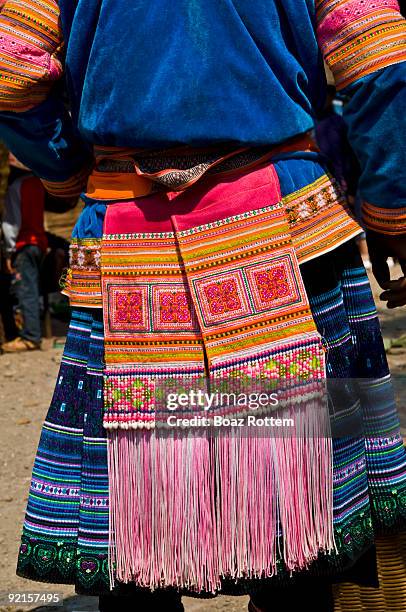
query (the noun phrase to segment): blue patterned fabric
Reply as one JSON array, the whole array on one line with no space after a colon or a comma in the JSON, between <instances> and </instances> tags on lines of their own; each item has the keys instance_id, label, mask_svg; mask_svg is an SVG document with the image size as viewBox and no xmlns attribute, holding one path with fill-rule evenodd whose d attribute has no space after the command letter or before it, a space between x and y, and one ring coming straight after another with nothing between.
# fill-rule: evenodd
<instances>
[{"instance_id":1,"label":"blue patterned fabric","mask_svg":"<svg viewBox=\"0 0 406 612\"><path fill-rule=\"evenodd\" d=\"M311 571L325 575L338 572L350 565L372 545L375 530L390 529L406 521L405 457L377 315L367 276L351 241L332 252L302 266L302 272L315 321L328 349L328 376L332 379L343 379L346 389L347 407L363 419L367 437L342 436L334 438L334 520L337 555L316 561ZM108 486L106 440L102 426L103 333L100 310L74 310L53 400L42 431L34 469L17 569L19 575L37 580L73 583L79 593L101 593L108 590ZM225 584L225 590L235 591L235 585Z\"/></svg>"},{"instance_id":2,"label":"blue patterned fabric","mask_svg":"<svg viewBox=\"0 0 406 612\"><path fill-rule=\"evenodd\" d=\"M345 106L344 117L348 127L348 135L351 145L359 160L362 169L359 186L362 198L368 202L387 209L398 209L406 207L406 169L404 161L406 157L406 142L404 136L404 109L406 105L406 62L385 69L364 78L347 88L345 92L349 97L349 103Z\"/></svg>"},{"instance_id":3,"label":"blue patterned fabric","mask_svg":"<svg viewBox=\"0 0 406 612\"><path fill-rule=\"evenodd\" d=\"M107 553L108 549L108 497L107 442L102 423L103 397L103 329L100 311L81 310L73 312L66 344L53 398L43 428L35 461L19 558L18 572L39 581L73 584L85 592L101 592L108 589Z\"/></svg>"},{"instance_id":4,"label":"blue patterned fabric","mask_svg":"<svg viewBox=\"0 0 406 612\"><path fill-rule=\"evenodd\" d=\"M91 145L84 142L72 122L60 92L56 92L41 104L28 111L22 113L0 112L0 138L22 163L33 170L35 174L46 180L62 182L68 179L90 165L92 160Z\"/></svg>"},{"instance_id":5,"label":"blue patterned fabric","mask_svg":"<svg viewBox=\"0 0 406 612\"><path fill-rule=\"evenodd\" d=\"M328 352L327 363L327 375L332 379L342 379L345 397L346 414L342 416L348 426L351 421L351 410L360 418L363 437L338 436L334 438L334 493L335 523L343 545L358 537L346 529L346 523L356 515L366 531L371 517L376 529L389 529L406 521L406 458L378 317L368 278L360 258L356 245L351 242L316 260L317 272L312 263L302 265L302 271L313 315L319 331L325 339ZM341 415L337 414L335 420L340 420Z\"/></svg>"}]
</instances>

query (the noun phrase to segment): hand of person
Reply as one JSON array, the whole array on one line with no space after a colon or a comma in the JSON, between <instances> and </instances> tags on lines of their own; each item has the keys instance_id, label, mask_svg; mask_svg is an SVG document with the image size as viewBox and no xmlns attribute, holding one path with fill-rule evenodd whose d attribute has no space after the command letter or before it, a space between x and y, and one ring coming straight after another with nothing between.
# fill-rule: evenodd
<instances>
[{"instance_id":1,"label":"hand of person","mask_svg":"<svg viewBox=\"0 0 406 612\"><path fill-rule=\"evenodd\" d=\"M5 270L7 274L11 275L15 274L15 270L12 264L12 262L11 258L6 258L5 261Z\"/></svg>"},{"instance_id":2,"label":"hand of person","mask_svg":"<svg viewBox=\"0 0 406 612\"><path fill-rule=\"evenodd\" d=\"M387 307L390 309L406 305L406 234L397 236L382 234L367 230L367 239L369 254L372 265L372 271L379 285L384 291L380 296L381 300L387 302ZM394 257L398 260L402 270L403 276L395 280L391 280L389 267L386 260L390 257Z\"/></svg>"}]
</instances>

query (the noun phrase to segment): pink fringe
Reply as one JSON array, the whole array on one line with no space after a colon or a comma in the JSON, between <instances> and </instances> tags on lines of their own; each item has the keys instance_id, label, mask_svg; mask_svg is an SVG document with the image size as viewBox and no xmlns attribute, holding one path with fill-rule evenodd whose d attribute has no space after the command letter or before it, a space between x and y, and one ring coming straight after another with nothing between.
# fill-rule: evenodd
<instances>
[{"instance_id":1,"label":"pink fringe","mask_svg":"<svg viewBox=\"0 0 406 612\"><path fill-rule=\"evenodd\" d=\"M109 433L109 469L111 506L110 511L110 581L114 585L114 578L123 582L135 581L141 586L153 589L162 586L188 587L199 591L203 589L213 590L219 587L219 576L215 554L216 532L214 500L214 475L210 467L212 463L210 443L207 438L196 435L185 436L174 434L164 438L157 437L154 432L114 430Z\"/></svg>"},{"instance_id":2,"label":"pink fringe","mask_svg":"<svg viewBox=\"0 0 406 612\"><path fill-rule=\"evenodd\" d=\"M114 430L108 431L109 441L108 451L110 490L110 556L109 561L111 585L117 580L121 582L135 582L151 589L171 586L213 592L220 588L220 579L225 576L235 578L273 576L277 571L276 558L281 556L290 571L303 569L323 551L329 552L335 549L332 510L332 440L326 435L329 427L327 412L307 404L286 409L280 418L294 418L297 429L277 438L253 432L251 436L235 433L223 434L210 440L196 432L188 435L172 432L163 438L150 431ZM282 538L278 538L278 528L282 533ZM282 550L277 549L282 540Z\"/></svg>"}]
</instances>

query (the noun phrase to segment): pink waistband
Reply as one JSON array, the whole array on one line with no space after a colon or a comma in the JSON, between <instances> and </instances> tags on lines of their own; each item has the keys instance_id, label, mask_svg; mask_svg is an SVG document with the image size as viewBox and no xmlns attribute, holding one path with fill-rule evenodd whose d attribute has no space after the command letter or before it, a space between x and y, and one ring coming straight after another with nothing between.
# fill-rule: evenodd
<instances>
[{"instance_id":1,"label":"pink waistband","mask_svg":"<svg viewBox=\"0 0 406 612\"><path fill-rule=\"evenodd\" d=\"M104 230L106 234L123 234L153 231L172 232L174 223L178 231L186 230L192 227L213 222L221 218L246 212L248 192L252 192L250 196L250 209L253 210L278 203L281 199L280 184L273 164L267 165L247 173L226 178L222 177L211 177L179 194L168 202L168 194L159 193L125 202L119 202L109 205L106 216Z\"/></svg>"}]
</instances>

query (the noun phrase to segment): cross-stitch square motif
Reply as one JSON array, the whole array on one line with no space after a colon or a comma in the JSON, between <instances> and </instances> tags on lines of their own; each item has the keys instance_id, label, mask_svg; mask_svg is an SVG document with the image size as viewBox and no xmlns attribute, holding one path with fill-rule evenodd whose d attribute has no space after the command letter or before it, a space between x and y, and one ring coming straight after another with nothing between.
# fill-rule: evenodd
<instances>
[{"instance_id":1,"label":"cross-stitch square motif","mask_svg":"<svg viewBox=\"0 0 406 612\"><path fill-rule=\"evenodd\" d=\"M221 274L207 278L194 280L194 285L197 295L197 302L200 308L201 314L206 325L211 325L224 322L224 316L229 321L234 319L238 319L251 314L251 310L245 288L241 271L237 270L233 270L232 272Z\"/></svg>"},{"instance_id":2,"label":"cross-stitch square motif","mask_svg":"<svg viewBox=\"0 0 406 612\"><path fill-rule=\"evenodd\" d=\"M152 287L153 303L153 315L154 321L153 326L155 331L168 331L197 330L197 322L194 313L190 295L183 285L176 286L172 285L156 286Z\"/></svg>"},{"instance_id":3,"label":"cross-stitch square motif","mask_svg":"<svg viewBox=\"0 0 406 612\"><path fill-rule=\"evenodd\" d=\"M148 305L148 287L140 285L130 285L120 286L108 285L108 299L109 317L108 315L109 328L111 332L117 332L122 331L127 333L134 331L138 332L149 331L150 325L150 321Z\"/></svg>"},{"instance_id":4,"label":"cross-stitch square motif","mask_svg":"<svg viewBox=\"0 0 406 612\"><path fill-rule=\"evenodd\" d=\"M296 281L291 259L289 255L285 255L266 262L244 268L244 272L247 278L256 312L263 312L291 304L295 304L300 303L303 299Z\"/></svg>"}]
</instances>

